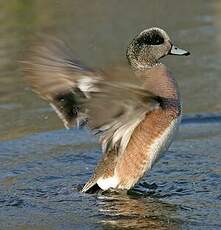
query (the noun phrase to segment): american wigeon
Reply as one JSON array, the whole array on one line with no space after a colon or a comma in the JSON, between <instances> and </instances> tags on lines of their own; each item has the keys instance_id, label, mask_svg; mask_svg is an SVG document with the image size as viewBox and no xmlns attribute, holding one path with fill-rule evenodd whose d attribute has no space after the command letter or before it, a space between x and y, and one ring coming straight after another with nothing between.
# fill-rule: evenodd
<instances>
[{"instance_id":1,"label":"american wigeon","mask_svg":"<svg viewBox=\"0 0 221 230\"><path fill-rule=\"evenodd\" d=\"M134 38L128 47L126 55L131 68L117 68L108 73L93 70L84 66L73 58L68 48L60 41L55 41L42 45L36 46L25 66L26 77L36 92L52 106L64 123L66 128L85 125L100 137L103 154L102 158L95 169L94 174L84 186L82 191L87 192L98 186L101 190L116 189L128 190L134 186L146 171L150 170L153 165L162 153L166 151L170 144L179 125L181 114L181 106L179 92L175 81L168 71L165 65L159 63L159 59L169 54L178 55L189 55L189 52L175 47L164 30L157 28L151 28L143 31Z\"/></svg>"}]
</instances>

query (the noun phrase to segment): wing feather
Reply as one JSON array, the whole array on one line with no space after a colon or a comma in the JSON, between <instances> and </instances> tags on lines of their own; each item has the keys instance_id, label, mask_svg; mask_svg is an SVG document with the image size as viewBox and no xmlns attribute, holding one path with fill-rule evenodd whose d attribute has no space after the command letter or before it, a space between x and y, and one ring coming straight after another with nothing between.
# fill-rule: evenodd
<instances>
[{"instance_id":1,"label":"wing feather","mask_svg":"<svg viewBox=\"0 0 221 230\"><path fill-rule=\"evenodd\" d=\"M100 134L100 141L104 152L115 149L118 154L124 151L134 130L145 117L147 113L159 107L158 97L149 92L142 87L142 84L132 71L126 68L117 68L105 73L101 71L95 71L89 68L85 67L77 60L72 57L70 51L61 40L55 40L48 43L43 43L44 45L33 46L31 54L28 59L24 61L25 77L32 87L34 91L38 93L43 99L47 100L64 123L65 127L69 128L77 125L86 124L96 134Z\"/></svg>"}]
</instances>

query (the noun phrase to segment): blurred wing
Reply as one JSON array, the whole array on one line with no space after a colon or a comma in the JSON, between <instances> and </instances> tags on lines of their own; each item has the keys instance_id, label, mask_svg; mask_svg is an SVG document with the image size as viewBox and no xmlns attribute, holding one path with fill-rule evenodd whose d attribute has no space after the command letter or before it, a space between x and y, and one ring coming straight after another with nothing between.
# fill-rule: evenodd
<instances>
[{"instance_id":1,"label":"blurred wing","mask_svg":"<svg viewBox=\"0 0 221 230\"><path fill-rule=\"evenodd\" d=\"M59 41L54 41L49 44L42 46L38 46L34 47L29 60L25 61L25 76L33 88L33 90L50 103L64 123L67 128L77 125L87 124L88 127L100 136L100 140L102 144L103 152L115 149L118 153L124 151L134 130L150 111L159 107L158 97L145 90L139 81L133 73L127 69L123 68L112 70L110 74L106 74L92 70L81 65L78 61L74 60L63 42Z\"/></svg>"}]
</instances>

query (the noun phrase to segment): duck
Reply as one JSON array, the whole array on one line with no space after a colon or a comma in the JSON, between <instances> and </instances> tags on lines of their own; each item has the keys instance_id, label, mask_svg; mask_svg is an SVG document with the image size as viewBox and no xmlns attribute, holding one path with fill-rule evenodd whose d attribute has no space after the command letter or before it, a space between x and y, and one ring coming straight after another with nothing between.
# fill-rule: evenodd
<instances>
[{"instance_id":1,"label":"duck","mask_svg":"<svg viewBox=\"0 0 221 230\"><path fill-rule=\"evenodd\" d=\"M128 61L128 66L118 66L108 71L90 68L74 57L73 52L63 41L54 38L49 41L40 42L30 48L31 53L24 62L25 78L36 93L50 104L64 124L65 128L79 127L87 127L93 134L98 136L101 145L102 155L92 175L82 188L81 192L90 192L98 189L103 191L110 190L129 190L135 186L145 173L149 172L158 159L167 151L177 132L182 114L181 98L177 84L167 67L159 61L164 57L168 55L188 56L190 52L176 47L172 42L168 34L161 28L153 27L144 30L135 36L128 46L126 52L126 57Z\"/></svg>"}]
</instances>

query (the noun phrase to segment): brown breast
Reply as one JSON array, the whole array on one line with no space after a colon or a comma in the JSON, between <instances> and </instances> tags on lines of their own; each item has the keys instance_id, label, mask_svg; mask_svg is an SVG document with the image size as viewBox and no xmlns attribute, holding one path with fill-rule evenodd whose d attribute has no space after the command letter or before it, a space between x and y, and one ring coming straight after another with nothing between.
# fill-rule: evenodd
<instances>
[{"instance_id":1,"label":"brown breast","mask_svg":"<svg viewBox=\"0 0 221 230\"><path fill-rule=\"evenodd\" d=\"M177 117L177 113L173 110L165 110L159 109L150 113L146 117L135 130L132 136L125 152L118 158L118 162L116 166L115 171L120 179L120 187L125 187L125 188L133 186L143 175L147 167L150 163L151 159L151 146L155 140L159 138L170 125L173 120Z\"/></svg>"},{"instance_id":2,"label":"brown breast","mask_svg":"<svg viewBox=\"0 0 221 230\"><path fill-rule=\"evenodd\" d=\"M157 109L146 115L145 119L141 122L135 130L132 136L124 153L123 153L118 157L117 164L115 170L121 181L119 187L122 188L127 188L134 185L144 173L148 163L151 159L150 158L150 148L152 144L158 138L159 138L170 125L173 120L180 116L181 112L180 98L175 80L172 78L164 65L157 65L159 66L150 69L146 75L147 77L142 73L144 84L148 90L162 98L159 109Z\"/></svg>"},{"instance_id":3,"label":"brown breast","mask_svg":"<svg viewBox=\"0 0 221 230\"><path fill-rule=\"evenodd\" d=\"M151 145L170 125L173 120L179 116L181 112L181 108L179 99L179 95L177 91L176 82L172 78L166 69L166 67L162 65L158 65L154 71L154 68L150 69L146 75L142 74L142 80L147 90L163 98L160 105L160 108L148 113L145 118L134 131L124 153L118 156L114 150L104 154L95 171L94 177L98 178L101 176L104 178L112 177L116 173L120 180L119 188L123 188L127 189L133 186L143 175L150 159L150 149Z\"/></svg>"}]
</instances>

